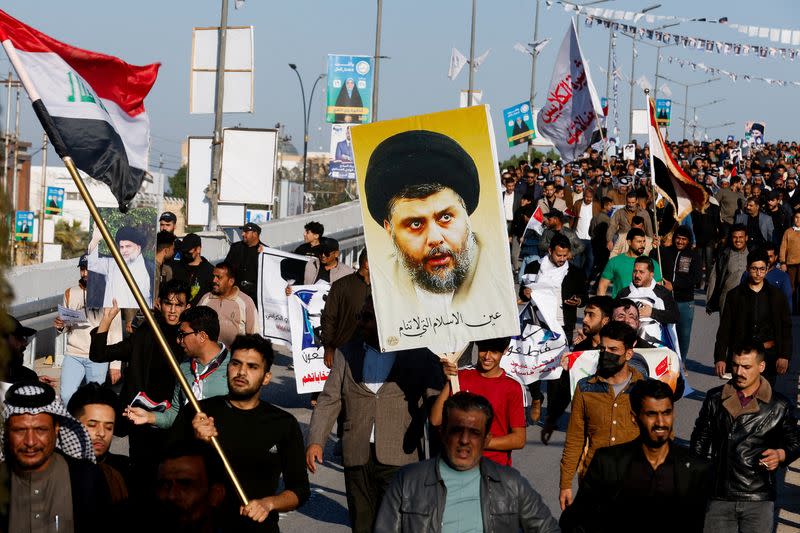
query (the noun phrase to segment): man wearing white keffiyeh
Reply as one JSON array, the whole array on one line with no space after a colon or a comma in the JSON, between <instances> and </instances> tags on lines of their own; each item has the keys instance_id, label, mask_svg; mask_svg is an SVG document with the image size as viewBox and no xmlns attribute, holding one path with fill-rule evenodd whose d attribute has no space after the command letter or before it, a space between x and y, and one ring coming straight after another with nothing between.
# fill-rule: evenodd
<instances>
[{"instance_id":1,"label":"man wearing white keffiyeh","mask_svg":"<svg viewBox=\"0 0 800 533\"><path fill-rule=\"evenodd\" d=\"M650 257L642 256L635 260L631 284L617 294L619 298L626 298L635 302L639 308L640 324L639 333L642 338L654 344L668 347L679 354L675 325L680 317L678 307L670 291L663 286L656 283L654 279L654 262Z\"/></svg>"},{"instance_id":2,"label":"man wearing white keffiyeh","mask_svg":"<svg viewBox=\"0 0 800 533\"><path fill-rule=\"evenodd\" d=\"M7 531L90 531L102 531L109 503L108 489L101 472L94 462L94 454L89 435L83 425L69 414L52 386L36 381L25 381L13 385L6 394L2 414L4 424L0 430L0 460L9 480L11 498L8 514L0 517L0 529Z\"/></svg>"}]
</instances>

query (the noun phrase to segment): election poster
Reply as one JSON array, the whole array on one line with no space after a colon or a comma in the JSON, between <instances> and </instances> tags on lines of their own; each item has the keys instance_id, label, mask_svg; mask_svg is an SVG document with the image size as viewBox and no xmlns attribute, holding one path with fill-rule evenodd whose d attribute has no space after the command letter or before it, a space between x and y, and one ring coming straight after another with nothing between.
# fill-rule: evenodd
<instances>
[{"instance_id":1,"label":"election poster","mask_svg":"<svg viewBox=\"0 0 800 533\"><path fill-rule=\"evenodd\" d=\"M672 103L670 99L656 99L655 114L656 112L656 122L659 127L670 127Z\"/></svg>"},{"instance_id":2,"label":"election poster","mask_svg":"<svg viewBox=\"0 0 800 533\"><path fill-rule=\"evenodd\" d=\"M627 144L623 146L623 159L627 161L631 161L635 160L636 146L635 144Z\"/></svg>"},{"instance_id":3,"label":"election poster","mask_svg":"<svg viewBox=\"0 0 800 533\"><path fill-rule=\"evenodd\" d=\"M473 340L520 335L518 312L508 252L508 237L498 189L499 177L493 132L488 107L484 105L354 127L351 131L367 248L370 252L370 271L381 349L391 351L427 347L437 353L455 352Z\"/></svg>"},{"instance_id":4,"label":"election poster","mask_svg":"<svg viewBox=\"0 0 800 533\"><path fill-rule=\"evenodd\" d=\"M259 313L261 314L261 331L263 336L275 343L290 347L292 343L287 297L285 292L287 285L302 282L304 269L310 257L291 253L271 248L264 248L259 257L258 289L257 296Z\"/></svg>"},{"instance_id":5,"label":"election poster","mask_svg":"<svg viewBox=\"0 0 800 533\"><path fill-rule=\"evenodd\" d=\"M371 113L373 82L372 56L338 55L328 54L327 86L326 123L367 124L372 121Z\"/></svg>"},{"instance_id":6,"label":"election poster","mask_svg":"<svg viewBox=\"0 0 800 533\"><path fill-rule=\"evenodd\" d=\"M45 212L46 215L61 215L63 208L65 193L65 188L51 187L48 186L46 191Z\"/></svg>"},{"instance_id":7,"label":"election poster","mask_svg":"<svg viewBox=\"0 0 800 533\"><path fill-rule=\"evenodd\" d=\"M675 393L678 388L678 381L681 374L680 356L672 350L663 348L636 349L629 364L640 370L644 369L643 375L667 383ZM581 379L594 375L597 368L599 357L599 350L576 351L567 354L570 380L570 389L573 395L577 384ZM692 391L687 383L684 395Z\"/></svg>"},{"instance_id":8,"label":"election poster","mask_svg":"<svg viewBox=\"0 0 800 533\"><path fill-rule=\"evenodd\" d=\"M338 179L355 180L355 169L350 129L352 126L345 124L333 124L331 132L330 155L329 171L332 178Z\"/></svg>"},{"instance_id":9,"label":"election poster","mask_svg":"<svg viewBox=\"0 0 800 533\"><path fill-rule=\"evenodd\" d=\"M154 208L141 207L122 214L117 208L99 208L100 215L114 239L115 245L131 273L148 306L152 307L154 295L156 238L158 211ZM88 258L87 301L85 307L95 309L113 307L115 299L119 309L130 309L139 307L119 268L93 220L89 223L92 230L87 252Z\"/></svg>"},{"instance_id":10,"label":"election poster","mask_svg":"<svg viewBox=\"0 0 800 533\"><path fill-rule=\"evenodd\" d=\"M298 285L292 287L292 292L288 299L289 324L291 331L291 342L296 386L298 394L321 392L330 371L324 364L324 348L320 339L320 320L330 286L327 282L321 281L314 285Z\"/></svg>"},{"instance_id":11,"label":"election poster","mask_svg":"<svg viewBox=\"0 0 800 533\"><path fill-rule=\"evenodd\" d=\"M248 223L262 224L267 222L271 220L272 216L272 211L265 209L246 209L246 213L245 222Z\"/></svg>"},{"instance_id":12,"label":"election poster","mask_svg":"<svg viewBox=\"0 0 800 533\"><path fill-rule=\"evenodd\" d=\"M530 104L527 101L503 110L503 115L505 126L507 139L509 148L535 138L535 133L533 123L533 116L531 112Z\"/></svg>"},{"instance_id":13,"label":"election poster","mask_svg":"<svg viewBox=\"0 0 800 533\"><path fill-rule=\"evenodd\" d=\"M554 327L550 327L538 304L532 302L525 306L519 316L520 321L521 335L512 339L508 353L501 359L500 366L510 375L527 385L536 381L558 379L563 371L561 364L562 355L567 349L566 337L558 322L554 322ZM559 301L553 300L550 291L543 291L539 303L549 305L552 310Z\"/></svg>"},{"instance_id":14,"label":"election poster","mask_svg":"<svg viewBox=\"0 0 800 533\"><path fill-rule=\"evenodd\" d=\"M34 237L34 224L35 216L33 211L16 211L15 222L15 241L32 241Z\"/></svg>"}]
</instances>

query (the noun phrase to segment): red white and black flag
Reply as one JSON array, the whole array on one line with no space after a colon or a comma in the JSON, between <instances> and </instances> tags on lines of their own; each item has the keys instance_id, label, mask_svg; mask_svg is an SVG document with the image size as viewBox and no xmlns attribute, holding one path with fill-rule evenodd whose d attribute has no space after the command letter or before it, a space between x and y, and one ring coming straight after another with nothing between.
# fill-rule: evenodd
<instances>
[{"instance_id":1,"label":"red white and black flag","mask_svg":"<svg viewBox=\"0 0 800 533\"><path fill-rule=\"evenodd\" d=\"M665 146L663 138L656 122L655 103L652 97L648 97L649 113L649 137L651 176L657 189L662 196L674 206L674 217L679 223L691 213L693 209L703 210L708 194L704 188L685 173L672 157Z\"/></svg>"},{"instance_id":2,"label":"red white and black flag","mask_svg":"<svg viewBox=\"0 0 800 533\"><path fill-rule=\"evenodd\" d=\"M125 211L139 189L146 170L149 144L149 120L142 103L155 81L160 64L133 66L116 57L76 48L56 40L24 24L0 10L0 40L32 102L36 114L60 158L70 156L77 167L91 176L108 184L117 200L121 210Z\"/></svg>"}]
</instances>

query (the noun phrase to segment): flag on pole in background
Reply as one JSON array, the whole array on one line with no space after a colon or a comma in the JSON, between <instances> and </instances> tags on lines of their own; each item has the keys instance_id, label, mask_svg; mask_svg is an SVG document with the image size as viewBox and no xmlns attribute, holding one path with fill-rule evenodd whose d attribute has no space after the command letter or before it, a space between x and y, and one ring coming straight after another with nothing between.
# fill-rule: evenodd
<instances>
[{"instance_id":1,"label":"flag on pole in background","mask_svg":"<svg viewBox=\"0 0 800 533\"><path fill-rule=\"evenodd\" d=\"M0 10L0 40L32 102L34 110L60 158L71 157L78 168L108 185L124 212L139 189L147 168L149 141L149 121L143 102L155 82L160 64L156 63L144 66L133 66L115 57L74 47L58 41L24 24Z\"/></svg>"},{"instance_id":2,"label":"flag on pole in background","mask_svg":"<svg viewBox=\"0 0 800 533\"><path fill-rule=\"evenodd\" d=\"M572 161L580 157L590 145L593 131L598 127L598 119L601 114L601 103L592 82L588 65L583 58L575 27L574 20L572 20L563 40L558 53L546 99L537 118L537 131L553 143L563 159Z\"/></svg>"},{"instance_id":3,"label":"flag on pole in background","mask_svg":"<svg viewBox=\"0 0 800 533\"><path fill-rule=\"evenodd\" d=\"M693 209L704 210L708 194L704 188L689 177L675 161L665 146L663 138L657 125L655 109L655 102L652 97L648 97L649 117L649 142L651 162L651 178L660 194L674 206L674 218L679 222L689 215Z\"/></svg>"},{"instance_id":4,"label":"flag on pole in background","mask_svg":"<svg viewBox=\"0 0 800 533\"><path fill-rule=\"evenodd\" d=\"M459 74L468 61L466 57L458 50L454 46L451 51L451 55L448 73L448 79L454 80Z\"/></svg>"}]
</instances>

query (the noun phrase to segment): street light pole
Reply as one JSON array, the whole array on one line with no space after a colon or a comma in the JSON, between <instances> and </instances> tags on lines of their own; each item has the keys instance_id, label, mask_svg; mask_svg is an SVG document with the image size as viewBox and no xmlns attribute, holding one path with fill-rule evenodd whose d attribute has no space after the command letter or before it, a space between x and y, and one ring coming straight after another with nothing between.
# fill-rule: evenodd
<instances>
[{"instance_id":1,"label":"street light pole","mask_svg":"<svg viewBox=\"0 0 800 533\"><path fill-rule=\"evenodd\" d=\"M304 130L303 143L303 172L302 181L304 194L308 191L307 174L307 163L308 143L309 137L308 133L310 117L310 109L313 99L313 95L317 85L320 80L327 76L324 74L320 74L315 81L312 87L311 93L307 105L304 89L304 85L296 64L290 62L289 67L296 73L301 89L301 96L303 108L303 126Z\"/></svg>"},{"instance_id":2,"label":"street light pole","mask_svg":"<svg viewBox=\"0 0 800 533\"><path fill-rule=\"evenodd\" d=\"M377 121L378 117L378 103L379 81L380 52L381 36L382 14L382 0L377 0L376 29L374 56L374 80L372 104L372 122ZM312 99L313 97L313 89L312 91Z\"/></svg>"},{"instance_id":3,"label":"street light pole","mask_svg":"<svg viewBox=\"0 0 800 533\"><path fill-rule=\"evenodd\" d=\"M530 51L532 63L531 64L531 72L530 95L529 102L531 117L533 116L535 93L536 71L537 53L535 48ZM538 23L540 7L540 0L535 0L536 6L535 10L534 27L533 40L534 46L538 41ZM528 162L530 163L533 146L532 139L528 139Z\"/></svg>"},{"instance_id":4,"label":"street light pole","mask_svg":"<svg viewBox=\"0 0 800 533\"><path fill-rule=\"evenodd\" d=\"M476 6L477 0L472 0L471 31L470 47L469 66L468 96L467 101L467 106L471 108L473 101L474 64L475 38L476 12Z\"/></svg>"},{"instance_id":5,"label":"street light pole","mask_svg":"<svg viewBox=\"0 0 800 533\"><path fill-rule=\"evenodd\" d=\"M659 75L658 77L665 80L684 87L685 89L684 109L683 128L683 139L686 139L686 130L688 119L688 111L689 105L688 96L689 88L695 86L707 84L719 80L719 77L701 81L691 84L686 84L664 76Z\"/></svg>"},{"instance_id":6,"label":"street light pole","mask_svg":"<svg viewBox=\"0 0 800 533\"><path fill-rule=\"evenodd\" d=\"M211 182L206 193L210 201L210 214L208 226L208 231L216 231L218 227L218 217L219 187L221 171L222 149L222 128L224 93L224 79L226 48L227 22L228 12L228 0L222 0L220 23L218 34L216 82L215 93L215 109L212 148Z\"/></svg>"}]
</instances>

